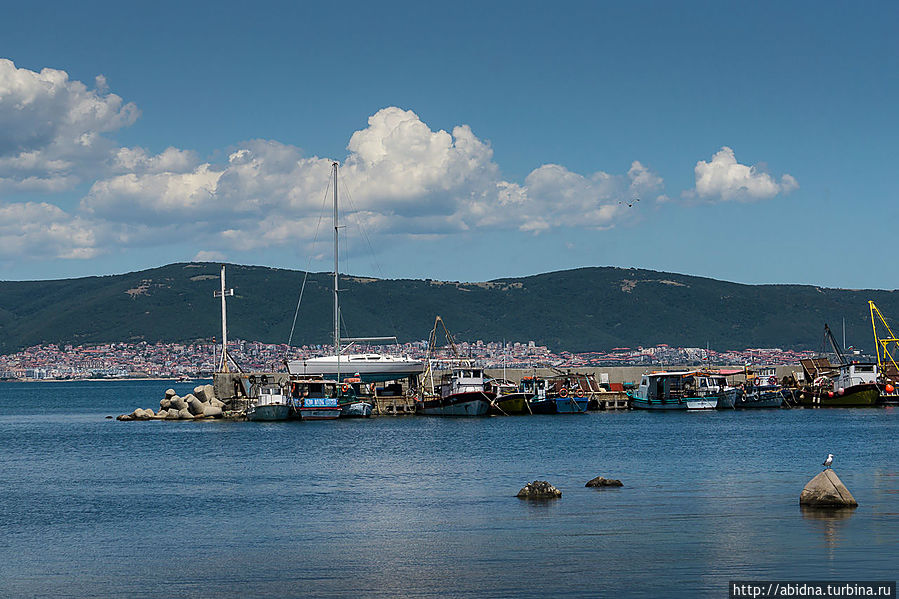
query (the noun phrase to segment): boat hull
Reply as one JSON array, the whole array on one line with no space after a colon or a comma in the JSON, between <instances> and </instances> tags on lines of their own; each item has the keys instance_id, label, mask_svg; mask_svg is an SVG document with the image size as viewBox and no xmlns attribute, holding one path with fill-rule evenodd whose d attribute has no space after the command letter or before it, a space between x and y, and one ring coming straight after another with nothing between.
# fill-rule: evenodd
<instances>
[{"instance_id":1,"label":"boat hull","mask_svg":"<svg viewBox=\"0 0 899 599\"><path fill-rule=\"evenodd\" d=\"M348 418L364 418L372 416L372 405L367 402L358 401L351 403L345 404L341 406L341 417Z\"/></svg>"},{"instance_id":2,"label":"boat hull","mask_svg":"<svg viewBox=\"0 0 899 599\"><path fill-rule=\"evenodd\" d=\"M534 399L530 401L530 407L533 414L557 414L557 408L555 400L550 398L544 399Z\"/></svg>"},{"instance_id":3,"label":"boat hull","mask_svg":"<svg viewBox=\"0 0 899 599\"><path fill-rule=\"evenodd\" d=\"M583 413L587 413L588 403L589 401L587 397L575 397L570 396L566 397L558 397L554 398L556 405L556 413L560 414Z\"/></svg>"},{"instance_id":4,"label":"boat hull","mask_svg":"<svg viewBox=\"0 0 899 599\"><path fill-rule=\"evenodd\" d=\"M686 410L687 406L686 402L682 400L671 400L665 401L659 400L643 399L632 395L631 406L636 409L653 410Z\"/></svg>"},{"instance_id":5,"label":"boat hull","mask_svg":"<svg viewBox=\"0 0 899 599\"><path fill-rule=\"evenodd\" d=\"M303 407L299 409L300 417L303 420L331 420L339 418L341 414L341 409L338 407Z\"/></svg>"},{"instance_id":6,"label":"boat hull","mask_svg":"<svg viewBox=\"0 0 899 599\"><path fill-rule=\"evenodd\" d=\"M529 413L527 402L529 396L524 393L513 393L506 395L498 396L491 406L490 413L498 415L508 415Z\"/></svg>"},{"instance_id":7,"label":"boat hull","mask_svg":"<svg viewBox=\"0 0 899 599\"><path fill-rule=\"evenodd\" d=\"M417 410L419 414L431 416L455 416L466 417L487 415L492 401L495 399L495 394L487 392L468 392L453 394L443 398L422 400L418 403Z\"/></svg>"},{"instance_id":8,"label":"boat hull","mask_svg":"<svg viewBox=\"0 0 899 599\"><path fill-rule=\"evenodd\" d=\"M805 398L800 398L800 404L806 407L868 407L875 406L878 402L881 393L875 384L866 385L856 385L845 389L843 394L835 393L830 397L826 392L820 393L804 393Z\"/></svg>"},{"instance_id":9,"label":"boat hull","mask_svg":"<svg viewBox=\"0 0 899 599\"><path fill-rule=\"evenodd\" d=\"M744 392L742 396L738 398L733 407L740 409L763 408L778 408L782 406L784 400L782 391L778 390L757 390L750 392Z\"/></svg>"},{"instance_id":10,"label":"boat hull","mask_svg":"<svg viewBox=\"0 0 899 599\"><path fill-rule=\"evenodd\" d=\"M358 355L340 356L339 362L334 356L289 361L287 367L291 375L308 376L322 376L326 378L334 378L340 376L358 375L362 382L366 383L396 380L419 374L423 371L424 366L422 361L402 357L378 354L362 354Z\"/></svg>"},{"instance_id":11,"label":"boat hull","mask_svg":"<svg viewBox=\"0 0 899 599\"><path fill-rule=\"evenodd\" d=\"M718 408L718 398L713 397L711 398L692 398L685 400L688 411L709 410L714 410Z\"/></svg>"},{"instance_id":12,"label":"boat hull","mask_svg":"<svg viewBox=\"0 0 899 599\"><path fill-rule=\"evenodd\" d=\"M251 407L247 414L247 419L251 421L283 421L289 418L291 409L289 405L270 404L266 405L255 406Z\"/></svg>"}]
</instances>

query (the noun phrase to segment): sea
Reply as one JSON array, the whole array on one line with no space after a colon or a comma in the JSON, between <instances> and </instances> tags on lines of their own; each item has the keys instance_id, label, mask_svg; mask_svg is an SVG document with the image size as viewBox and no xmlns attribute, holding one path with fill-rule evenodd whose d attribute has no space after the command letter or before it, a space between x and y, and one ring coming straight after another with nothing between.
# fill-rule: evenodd
<instances>
[{"instance_id":1,"label":"sea","mask_svg":"<svg viewBox=\"0 0 899 599\"><path fill-rule=\"evenodd\" d=\"M896 580L899 563L899 414L897 408L730 411L698 413L610 411L578 415L460 418L410 416L316 422L121 422L105 417L156 406L169 386L184 395L195 385L163 381L0 383L0 597L41 597L728 597L730 581L803 581ZM829 452L835 454L833 468L861 505L855 511L803 512L797 498ZM520 487L533 480L547 480L563 492L558 500L539 502L516 499ZM597 476L622 480L622 488L588 489L584 483Z\"/></svg>"}]
</instances>

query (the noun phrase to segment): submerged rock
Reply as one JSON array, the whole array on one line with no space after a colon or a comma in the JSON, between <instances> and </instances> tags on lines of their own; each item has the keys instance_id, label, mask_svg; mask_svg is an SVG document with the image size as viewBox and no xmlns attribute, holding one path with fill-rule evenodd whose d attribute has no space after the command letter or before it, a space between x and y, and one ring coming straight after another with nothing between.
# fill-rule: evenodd
<instances>
[{"instance_id":1,"label":"submerged rock","mask_svg":"<svg viewBox=\"0 0 899 599\"><path fill-rule=\"evenodd\" d=\"M546 481L535 481L527 484L518 492L517 497L523 499L552 499L561 497L562 492Z\"/></svg>"},{"instance_id":2,"label":"submerged rock","mask_svg":"<svg viewBox=\"0 0 899 599\"><path fill-rule=\"evenodd\" d=\"M799 503L803 506L819 508L838 508L857 507L858 503L836 474L832 469L826 469L809 481L800 494Z\"/></svg>"},{"instance_id":3,"label":"submerged rock","mask_svg":"<svg viewBox=\"0 0 899 599\"><path fill-rule=\"evenodd\" d=\"M623 483L619 480L615 479L607 479L600 476L590 480L586 483L585 487L622 487Z\"/></svg>"}]
</instances>

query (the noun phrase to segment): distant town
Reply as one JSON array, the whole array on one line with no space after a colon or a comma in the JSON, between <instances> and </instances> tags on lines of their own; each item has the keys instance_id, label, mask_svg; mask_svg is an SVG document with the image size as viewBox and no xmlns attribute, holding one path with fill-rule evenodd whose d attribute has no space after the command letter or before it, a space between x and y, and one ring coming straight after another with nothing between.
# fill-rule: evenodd
<instances>
[{"instance_id":1,"label":"distant town","mask_svg":"<svg viewBox=\"0 0 899 599\"><path fill-rule=\"evenodd\" d=\"M185 343L151 343L141 342L86 345L40 345L12 354L0 356L0 378L10 380L125 378L167 378L212 376L222 345L211 342ZM770 365L797 364L801 358L816 357L816 352L766 348L720 351L712 349L673 347L664 344L652 347L616 348L609 351L576 353L566 352L555 353L533 341L508 343L479 341L456 343L459 355L472 360L479 366L493 368L591 368L607 366L733 365L758 364ZM297 347L240 340L228 341L229 354L244 371L283 371L285 359L298 359L333 354L331 345L305 345ZM350 351L380 351L424 359L427 355L427 341L419 341L398 345L364 348ZM440 355L448 356L445 347Z\"/></svg>"}]
</instances>

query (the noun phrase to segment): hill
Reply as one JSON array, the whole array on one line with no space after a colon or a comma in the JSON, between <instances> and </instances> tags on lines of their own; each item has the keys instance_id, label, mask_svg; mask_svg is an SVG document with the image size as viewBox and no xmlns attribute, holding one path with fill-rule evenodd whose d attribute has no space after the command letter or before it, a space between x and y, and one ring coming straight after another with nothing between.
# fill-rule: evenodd
<instances>
[{"instance_id":1,"label":"hill","mask_svg":"<svg viewBox=\"0 0 899 599\"><path fill-rule=\"evenodd\" d=\"M603 267L578 269L477 283L424 280L383 280L342 275L341 309L349 336L395 335L402 341L426 339L435 315L439 313L459 340L534 340L555 350L585 351L662 344L739 350L749 347L820 349L824 322L829 322L836 333L845 317L849 345L874 350L867 301L872 298L886 315L899 315L899 295L896 291L831 289L799 285L746 285L699 277L637 269ZM211 263L181 263L127 274L52 281L0 282L0 354L43 343L79 344L118 341L188 341L220 335L220 305L212 294L219 286L219 265ZM286 343L304 273L254 266L228 265L228 285L236 290L229 302L229 336L272 343ZM332 325L331 277L326 273L309 274L293 344L329 343Z\"/></svg>"}]
</instances>

